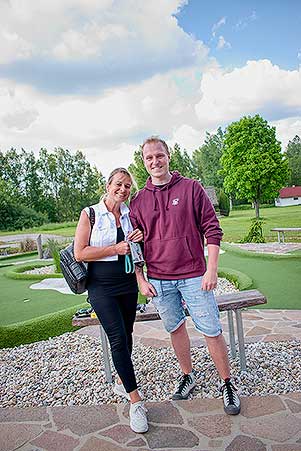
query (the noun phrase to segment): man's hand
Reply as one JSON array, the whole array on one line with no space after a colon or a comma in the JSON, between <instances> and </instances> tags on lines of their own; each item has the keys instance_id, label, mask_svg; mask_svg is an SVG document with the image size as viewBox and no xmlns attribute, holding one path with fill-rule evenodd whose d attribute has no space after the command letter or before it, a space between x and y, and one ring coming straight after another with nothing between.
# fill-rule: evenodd
<instances>
[{"instance_id":1,"label":"man's hand","mask_svg":"<svg viewBox=\"0 0 301 451\"><path fill-rule=\"evenodd\" d=\"M209 291L214 289L217 285L217 272L218 271L214 270L207 269L207 270L203 276L202 281L201 289L205 291Z\"/></svg>"},{"instance_id":2,"label":"man's hand","mask_svg":"<svg viewBox=\"0 0 301 451\"><path fill-rule=\"evenodd\" d=\"M134 230L128 234L127 239L133 242L139 242L143 240L143 232L140 230L138 229L136 229Z\"/></svg>"},{"instance_id":3,"label":"man's hand","mask_svg":"<svg viewBox=\"0 0 301 451\"><path fill-rule=\"evenodd\" d=\"M141 281L139 281L139 289L141 294L146 297L152 297L157 296L157 293L153 285L147 281L145 280Z\"/></svg>"}]
</instances>

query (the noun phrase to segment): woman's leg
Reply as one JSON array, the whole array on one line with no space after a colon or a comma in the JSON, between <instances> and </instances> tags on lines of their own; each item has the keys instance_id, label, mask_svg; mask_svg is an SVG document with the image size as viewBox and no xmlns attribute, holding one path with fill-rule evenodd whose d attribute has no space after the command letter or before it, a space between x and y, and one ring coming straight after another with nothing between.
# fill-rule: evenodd
<instances>
[{"instance_id":1,"label":"woman's leg","mask_svg":"<svg viewBox=\"0 0 301 451\"><path fill-rule=\"evenodd\" d=\"M120 309L123 319L127 336L128 349L131 356L132 351L133 341L132 335L133 333L133 327L136 315L137 302L138 298L138 293L129 293L129 294L118 296L119 305Z\"/></svg>"},{"instance_id":2,"label":"woman's leg","mask_svg":"<svg viewBox=\"0 0 301 451\"><path fill-rule=\"evenodd\" d=\"M94 293L90 297L91 304L109 339L111 349L113 362L117 372L121 379L127 392L129 393L137 390L137 385L128 345L127 332L122 314L119 305L118 296L107 296L98 294L96 297Z\"/></svg>"}]
</instances>

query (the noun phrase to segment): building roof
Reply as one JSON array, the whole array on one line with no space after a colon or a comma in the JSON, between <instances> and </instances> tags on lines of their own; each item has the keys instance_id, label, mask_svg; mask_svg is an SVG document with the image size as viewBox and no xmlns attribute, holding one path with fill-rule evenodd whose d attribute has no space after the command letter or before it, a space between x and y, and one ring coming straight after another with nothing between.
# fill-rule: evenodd
<instances>
[{"instance_id":1,"label":"building roof","mask_svg":"<svg viewBox=\"0 0 301 451\"><path fill-rule=\"evenodd\" d=\"M204 187L205 190L211 202L214 206L216 206L218 205L218 201L215 188L211 186L212 187Z\"/></svg>"},{"instance_id":2,"label":"building roof","mask_svg":"<svg viewBox=\"0 0 301 451\"><path fill-rule=\"evenodd\" d=\"M286 198L297 197L301 197L301 186L293 186L291 187L286 187L281 189L279 193L279 198Z\"/></svg>"}]
</instances>

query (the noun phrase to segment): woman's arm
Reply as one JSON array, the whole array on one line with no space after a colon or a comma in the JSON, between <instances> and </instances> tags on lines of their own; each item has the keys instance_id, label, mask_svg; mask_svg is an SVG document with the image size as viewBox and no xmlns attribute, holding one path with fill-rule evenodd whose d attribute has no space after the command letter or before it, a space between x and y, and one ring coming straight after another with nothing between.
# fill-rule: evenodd
<instances>
[{"instance_id":1,"label":"woman's arm","mask_svg":"<svg viewBox=\"0 0 301 451\"><path fill-rule=\"evenodd\" d=\"M108 246L99 247L97 246L89 246L89 240L91 229L90 220L88 216L85 211L82 211L80 217L77 227L75 235L74 246L74 256L77 261L86 261L84 262L94 261L105 257L117 255L124 255L129 254L130 250L128 243L124 241Z\"/></svg>"}]
</instances>

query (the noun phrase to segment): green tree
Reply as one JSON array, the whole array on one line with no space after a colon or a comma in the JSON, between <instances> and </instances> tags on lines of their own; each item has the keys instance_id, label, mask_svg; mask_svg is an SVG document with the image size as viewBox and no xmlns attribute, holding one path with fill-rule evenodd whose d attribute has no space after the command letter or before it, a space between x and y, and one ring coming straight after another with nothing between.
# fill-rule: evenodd
<instances>
[{"instance_id":1,"label":"green tree","mask_svg":"<svg viewBox=\"0 0 301 451\"><path fill-rule=\"evenodd\" d=\"M139 190L143 188L148 177L148 174L144 166L142 155L142 151L141 146L139 149L135 150L134 155L134 162L129 165L128 169L129 171L133 176Z\"/></svg>"},{"instance_id":2,"label":"green tree","mask_svg":"<svg viewBox=\"0 0 301 451\"><path fill-rule=\"evenodd\" d=\"M259 208L260 202L266 201L277 196L279 189L283 187L287 180L288 174L288 167L287 162L281 153L281 143L276 139L275 132L275 127L271 127L261 116L256 115L253 117L244 117L240 120L229 125L226 131L225 138L225 146L221 160L223 168L224 180L224 186L227 193L231 193L235 192L237 198L246 198L254 203L255 208L256 218L259 218Z\"/></svg>"},{"instance_id":3,"label":"green tree","mask_svg":"<svg viewBox=\"0 0 301 451\"><path fill-rule=\"evenodd\" d=\"M293 139L293 140L288 143L286 150L286 154L288 162L289 170L289 179L288 183L291 185L301 186L301 139L297 134Z\"/></svg>"},{"instance_id":4,"label":"green tree","mask_svg":"<svg viewBox=\"0 0 301 451\"><path fill-rule=\"evenodd\" d=\"M193 152L192 159L198 175L197 178L203 182L204 186L213 186L216 188L221 188L223 185L223 176L221 172L221 166L220 159L222 155L223 151L224 143L224 134L221 128L218 128L216 134L211 134L207 132L205 142L201 147Z\"/></svg>"}]
</instances>

